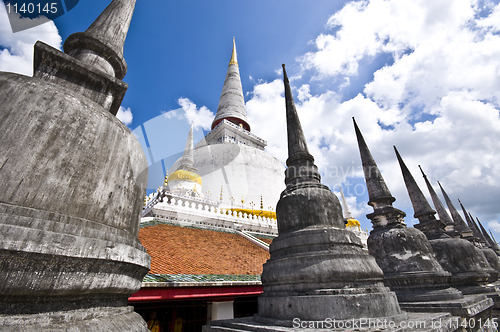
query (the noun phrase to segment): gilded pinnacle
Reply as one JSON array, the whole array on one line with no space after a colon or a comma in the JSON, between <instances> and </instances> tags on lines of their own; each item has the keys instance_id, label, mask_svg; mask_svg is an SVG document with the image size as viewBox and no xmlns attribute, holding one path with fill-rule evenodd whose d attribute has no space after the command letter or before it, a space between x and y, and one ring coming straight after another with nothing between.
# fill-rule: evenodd
<instances>
[{"instance_id":1,"label":"gilded pinnacle","mask_svg":"<svg viewBox=\"0 0 500 332\"><path fill-rule=\"evenodd\" d=\"M233 36L233 47L231 59L229 65L233 65L232 64L238 65L237 59L237 55L235 42L235 38Z\"/></svg>"}]
</instances>

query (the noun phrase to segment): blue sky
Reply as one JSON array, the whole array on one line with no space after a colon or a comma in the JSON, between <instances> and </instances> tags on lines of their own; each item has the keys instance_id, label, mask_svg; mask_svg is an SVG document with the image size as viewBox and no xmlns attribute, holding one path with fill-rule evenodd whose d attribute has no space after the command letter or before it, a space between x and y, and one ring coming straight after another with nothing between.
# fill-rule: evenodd
<instances>
[{"instance_id":1,"label":"blue sky","mask_svg":"<svg viewBox=\"0 0 500 332\"><path fill-rule=\"evenodd\" d=\"M397 199L394 205L407 213L406 224L414 225L413 213L392 146L396 145L425 195L429 197L417 165L421 165L436 188L438 179L456 203L458 198L500 238L500 129L499 107L500 93L500 9L497 1L442 0L298 1L219 1L138 1L125 47L125 56L129 69L124 81L131 85L122 104L122 119L133 130L143 125L154 148L152 156L157 159L173 156L182 151L191 120L196 124L195 139L200 139L208 128L215 113L230 57L233 35L236 39L243 88L252 131L268 141L267 151L283 162L286 158L286 138L281 63L286 63L295 99L310 149L323 176L323 181L337 193L342 184L354 214L365 228L372 228L365 215L373 211L368 205L351 117L355 117L392 193ZM69 34L85 30L110 1L81 0L74 9L52 22L15 34L11 33L0 10L0 70L31 74L32 44L39 39L59 48ZM161 182L161 163L150 170Z\"/></svg>"}]
</instances>

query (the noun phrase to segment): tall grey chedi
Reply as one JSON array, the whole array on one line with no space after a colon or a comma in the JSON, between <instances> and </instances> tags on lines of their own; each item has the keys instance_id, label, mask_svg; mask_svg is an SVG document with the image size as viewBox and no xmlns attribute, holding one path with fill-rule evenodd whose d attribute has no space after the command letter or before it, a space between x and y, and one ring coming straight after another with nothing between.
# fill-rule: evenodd
<instances>
[{"instance_id":1,"label":"tall grey chedi","mask_svg":"<svg viewBox=\"0 0 500 332\"><path fill-rule=\"evenodd\" d=\"M276 209L279 236L275 238L270 246L270 259L264 264L262 276L264 291L259 298L258 320L280 322L272 325L291 324L293 319L308 320L323 320L327 318L340 320L357 318L388 317L404 318L405 314L401 313L395 294L385 287L382 281L382 271L376 263L374 258L363 251L360 239L345 229L340 203L335 195L324 185L320 183L320 176L313 157L308 151L306 140L295 107L284 65L283 66L289 155L285 175L286 188L282 193ZM377 303L376 307L369 303Z\"/></svg>"},{"instance_id":2,"label":"tall grey chedi","mask_svg":"<svg viewBox=\"0 0 500 332\"><path fill-rule=\"evenodd\" d=\"M127 298L140 288L141 282L150 265L150 258L138 240L139 221L147 179L147 160L139 143L129 129L114 116L128 87L121 79L126 75L126 64L123 58L123 46L136 0L114 0L86 32L70 35L64 46L66 54L41 42L35 45L33 78L6 72L0 72L0 218L0 245L0 326L6 329L29 331L147 331L146 322L127 305Z\"/></svg>"},{"instance_id":3,"label":"tall grey chedi","mask_svg":"<svg viewBox=\"0 0 500 332\"><path fill-rule=\"evenodd\" d=\"M361 159L369 196L369 205L373 207L374 212L367 215L374 225L367 242L370 255L373 255L384 272L384 281L397 294L401 307L412 310L414 306L408 306L403 302L422 302L451 300L463 298L462 292L448 286L447 282L451 274L443 269L435 257L434 251L425 235L416 228L407 228L404 222L405 213L393 207L392 204L395 200L388 188L354 118L353 118Z\"/></svg>"}]
</instances>

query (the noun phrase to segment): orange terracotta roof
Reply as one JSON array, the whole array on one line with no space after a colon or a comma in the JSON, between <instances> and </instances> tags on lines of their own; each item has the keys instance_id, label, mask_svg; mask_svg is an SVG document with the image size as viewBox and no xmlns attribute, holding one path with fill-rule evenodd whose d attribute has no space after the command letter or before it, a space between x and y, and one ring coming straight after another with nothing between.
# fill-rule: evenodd
<instances>
[{"instance_id":1,"label":"orange terracotta roof","mask_svg":"<svg viewBox=\"0 0 500 332\"><path fill-rule=\"evenodd\" d=\"M162 224L141 228L139 234L139 239L151 257L151 268L149 273L154 274L210 274L241 275L246 274L259 276L262 272L262 266L270 256L267 251L236 234L207 230Z\"/></svg>"},{"instance_id":2,"label":"orange terracotta roof","mask_svg":"<svg viewBox=\"0 0 500 332\"><path fill-rule=\"evenodd\" d=\"M270 245L273 240L273 239L268 238L260 237L257 236L257 238L266 243L269 245Z\"/></svg>"}]
</instances>

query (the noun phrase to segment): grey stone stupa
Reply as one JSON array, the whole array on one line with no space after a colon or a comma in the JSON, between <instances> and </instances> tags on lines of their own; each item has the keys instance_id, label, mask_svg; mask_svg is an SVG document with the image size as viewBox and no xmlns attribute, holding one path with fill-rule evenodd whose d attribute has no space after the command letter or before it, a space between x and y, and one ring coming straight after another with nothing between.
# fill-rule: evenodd
<instances>
[{"instance_id":1,"label":"grey stone stupa","mask_svg":"<svg viewBox=\"0 0 500 332\"><path fill-rule=\"evenodd\" d=\"M292 328L294 321L319 321L327 319L348 320L355 318L378 318L399 321L405 319L407 315L401 311L395 294L384 286L382 278L383 273L373 257L363 251L360 239L345 229L341 206L337 198L327 187L320 183L320 176L313 157L308 151L307 144L295 107L284 65L283 66L285 91L288 140L288 156L285 177L286 188L282 193L276 208L279 236L274 239L270 247L270 258L264 265L261 281L265 290L259 298L259 311L252 323L246 322L246 326L212 322L212 327L206 327L206 331L221 331L223 326L241 330L257 330L256 324L263 324L269 326L284 326Z\"/></svg>"},{"instance_id":2,"label":"grey stone stupa","mask_svg":"<svg viewBox=\"0 0 500 332\"><path fill-rule=\"evenodd\" d=\"M294 317L303 320L321 320L327 317L344 320L360 317L384 317L403 318L395 294L383 285L381 269L377 265L374 258L362 250L361 242L353 233L346 231L340 204L337 198L327 187L320 183L320 175L308 150L304 134L298 117L284 66L283 67L285 90L288 143L288 151L287 168L285 176L286 189L282 193L276 209L277 213L279 235L270 246L270 259L264 265L262 276L264 291L259 298L259 319L291 324ZM366 303L377 303L377 306L367 306Z\"/></svg>"},{"instance_id":3,"label":"grey stone stupa","mask_svg":"<svg viewBox=\"0 0 500 332\"><path fill-rule=\"evenodd\" d=\"M203 331L296 331L297 326L305 331L313 331L323 328L357 328L351 324L362 321L389 321L395 324L413 317L409 314L401 312L396 295L383 284L383 273L373 257L363 250L361 240L345 228L339 199L324 185L320 181L320 176L313 157L308 151L305 137L297 113L285 69L283 64L288 141L288 156L285 177L286 188L282 193L276 208L279 236L275 238L270 246L270 259L264 264L262 276L264 291L259 298L258 314L252 318L248 318L211 322L211 326L205 326ZM430 320L451 316L450 314L439 313L420 316L430 326ZM376 324L361 326L363 331L378 331ZM439 331L448 331L452 327L444 327ZM409 331L413 329L403 329L397 331Z\"/></svg>"},{"instance_id":4,"label":"grey stone stupa","mask_svg":"<svg viewBox=\"0 0 500 332\"><path fill-rule=\"evenodd\" d=\"M70 35L65 44L66 54L41 42L35 45L33 78L0 71L0 221L0 327L5 331L147 331L146 322L127 305L128 297L139 289L143 278L150 266L150 258L138 239L139 221L147 179L147 160L137 139L115 116L128 85L120 80L125 76L126 66L123 56L123 46L135 5L135 0L114 0L86 32Z\"/></svg>"},{"instance_id":5,"label":"grey stone stupa","mask_svg":"<svg viewBox=\"0 0 500 332\"><path fill-rule=\"evenodd\" d=\"M435 257L434 251L425 235L416 228L407 228L403 220L405 213L391 206L395 199L390 192L367 145L355 120L353 119L356 134L363 168L368 190L369 200L368 204L373 207L374 212L366 216L373 222L373 228L368 239L368 245L369 253L375 257L378 264L384 272L384 281L397 294L401 307L407 310L421 310L424 302L428 302L425 307L428 311L433 306L435 311L446 311L450 308L441 303L437 306L432 305L432 301L440 301L462 299L463 295L459 290L450 287L447 283L451 274L443 269ZM418 307L407 302L419 302Z\"/></svg>"},{"instance_id":6,"label":"grey stone stupa","mask_svg":"<svg viewBox=\"0 0 500 332\"><path fill-rule=\"evenodd\" d=\"M495 290L485 285L486 282L496 277L496 271L491 268L482 252L468 241L458 238L452 238L444 232L445 224L435 218L435 211L432 209L400 155L395 146L394 148L395 152L402 171L404 181L414 209L414 217L420 221L414 226L420 229L427 236L439 262L444 269L452 274L450 281L450 285L460 290L464 295L477 294L485 294L494 299L499 297Z\"/></svg>"}]
</instances>

